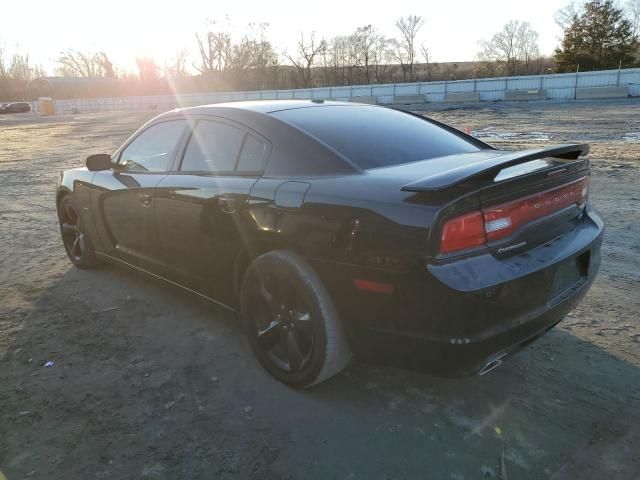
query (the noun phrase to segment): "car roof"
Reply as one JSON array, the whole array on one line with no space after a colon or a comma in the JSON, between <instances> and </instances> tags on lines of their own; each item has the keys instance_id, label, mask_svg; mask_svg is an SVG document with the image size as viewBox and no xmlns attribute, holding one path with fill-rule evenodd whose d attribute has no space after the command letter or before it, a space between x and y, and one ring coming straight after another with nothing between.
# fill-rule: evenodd
<instances>
[{"instance_id":1,"label":"car roof","mask_svg":"<svg viewBox=\"0 0 640 480\"><path fill-rule=\"evenodd\" d=\"M305 176L350 174L361 170L333 148L314 138L302 130L269 114L275 112L305 108L310 108L363 106L362 104L335 101L305 100L265 100L222 103L174 109L161 114L148 121L140 130L152 124L177 118L220 117L228 121L239 123L265 138L271 145L272 150L265 176ZM304 152L303 160L301 160L300 152Z\"/></svg>"},{"instance_id":2,"label":"car roof","mask_svg":"<svg viewBox=\"0 0 640 480\"><path fill-rule=\"evenodd\" d=\"M284 110L303 108L320 108L330 106L346 106L363 105L355 103L336 101L331 101L318 99L316 100L268 100L246 101L220 103L183 108L176 110L182 112L187 112L193 114L202 114L213 113L222 109L229 109L251 111L259 113L271 113Z\"/></svg>"}]
</instances>

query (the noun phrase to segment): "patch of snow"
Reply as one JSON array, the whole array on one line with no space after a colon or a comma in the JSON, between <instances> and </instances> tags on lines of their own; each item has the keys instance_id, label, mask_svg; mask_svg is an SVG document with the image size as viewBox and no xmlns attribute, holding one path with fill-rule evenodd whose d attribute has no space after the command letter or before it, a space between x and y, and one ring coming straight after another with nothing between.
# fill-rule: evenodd
<instances>
[{"instance_id":1,"label":"patch of snow","mask_svg":"<svg viewBox=\"0 0 640 480\"><path fill-rule=\"evenodd\" d=\"M640 141L640 132L629 132L622 136L623 140L632 141Z\"/></svg>"},{"instance_id":2,"label":"patch of snow","mask_svg":"<svg viewBox=\"0 0 640 480\"><path fill-rule=\"evenodd\" d=\"M552 136L551 134L544 132L538 132L534 131L526 132L514 132L498 131L491 127L487 127L482 129L472 131L471 135L479 139L494 139L506 141L514 140L516 141L523 140L546 141L551 140Z\"/></svg>"}]
</instances>

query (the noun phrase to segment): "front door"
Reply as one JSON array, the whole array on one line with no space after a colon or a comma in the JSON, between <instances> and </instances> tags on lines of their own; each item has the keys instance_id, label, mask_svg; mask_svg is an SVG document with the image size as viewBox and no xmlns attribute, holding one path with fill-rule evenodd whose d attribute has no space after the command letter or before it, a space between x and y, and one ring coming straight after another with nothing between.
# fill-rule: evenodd
<instances>
[{"instance_id":1,"label":"front door","mask_svg":"<svg viewBox=\"0 0 640 480\"><path fill-rule=\"evenodd\" d=\"M118 156L116 165L113 169L96 173L93 183L92 196L92 208L104 253L139 267L154 271L158 260L159 246L155 238L155 228L153 212L155 207L155 189L171 168L179 141L185 129L186 124L185 120L172 120L151 125L135 137L121 152Z\"/></svg>"},{"instance_id":2,"label":"front door","mask_svg":"<svg viewBox=\"0 0 640 480\"><path fill-rule=\"evenodd\" d=\"M246 206L252 187L260 176L267 158L269 143L256 134L250 133L239 125L202 119L195 124L181 162L176 171L163 178L157 188L155 214L159 237L162 247L162 259L164 264L181 283L227 305L233 305L235 301L234 269L240 255L249 254L252 222L247 216Z\"/></svg>"}]
</instances>

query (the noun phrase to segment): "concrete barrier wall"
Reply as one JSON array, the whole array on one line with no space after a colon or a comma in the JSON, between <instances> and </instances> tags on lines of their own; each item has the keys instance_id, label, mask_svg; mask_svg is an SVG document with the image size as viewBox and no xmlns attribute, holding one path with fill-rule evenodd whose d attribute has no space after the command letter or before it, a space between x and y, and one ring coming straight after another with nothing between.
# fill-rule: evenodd
<instances>
[{"instance_id":1,"label":"concrete barrier wall","mask_svg":"<svg viewBox=\"0 0 640 480\"><path fill-rule=\"evenodd\" d=\"M360 103L370 104L374 104L374 105L378 103L378 100L376 96L355 96L350 98L350 101Z\"/></svg>"},{"instance_id":2,"label":"concrete barrier wall","mask_svg":"<svg viewBox=\"0 0 640 480\"><path fill-rule=\"evenodd\" d=\"M453 92L451 93L446 93L444 97L444 101L448 103L461 102L480 102L480 93L476 92Z\"/></svg>"},{"instance_id":3,"label":"concrete barrier wall","mask_svg":"<svg viewBox=\"0 0 640 480\"><path fill-rule=\"evenodd\" d=\"M531 89L527 90L507 90L505 93L505 101L516 101L539 100L546 100L547 96L546 91L542 89Z\"/></svg>"},{"instance_id":4,"label":"concrete barrier wall","mask_svg":"<svg viewBox=\"0 0 640 480\"><path fill-rule=\"evenodd\" d=\"M416 94L414 95L397 95L393 96L392 103L399 105L405 105L425 103L425 95Z\"/></svg>"},{"instance_id":5,"label":"concrete barrier wall","mask_svg":"<svg viewBox=\"0 0 640 480\"><path fill-rule=\"evenodd\" d=\"M607 86L603 87L578 88L576 92L576 99L596 99L619 98L625 98L629 96L629 90L628 86Z\"/></svg>"},{"instance_id":6,"label":"concrete barrier wall","mask_svg":"<svg viewBox=\"0 0 640 480\"><path fill-rule=\"evenodd\" d=\"M606 87L623 88L632 96L640 96L640 68L631 69L516 77L506 77L453 81L326 87L291 90L280 90L237 92L216 92L175 95L56 100L56 111L63 113L76 109L80 111L139 110L149 109L163 111L179 107L242 100L299 99L330 99L385 104L392 104L396 101L404 103L406 99L422 97L426 102L479 101L505 101L525 99L539 99L535 94L513 93L534 90L545 93L546 98L553 100L570 100L588 98L618 98L623 95L620 90L600 90L591 94L589 89ZM38 102L31 102L32 110L38 111Z\"/></svg>"}]
</instances>

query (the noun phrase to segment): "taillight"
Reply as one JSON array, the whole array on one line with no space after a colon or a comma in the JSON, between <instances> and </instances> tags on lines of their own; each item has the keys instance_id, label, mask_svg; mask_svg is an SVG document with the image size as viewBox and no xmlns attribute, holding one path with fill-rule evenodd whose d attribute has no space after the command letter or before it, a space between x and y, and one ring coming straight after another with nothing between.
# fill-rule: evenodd
<instances>
[{"instance_id":1,"label":"taillight","mask_svg":"<svg viewBox=\"0 0 640 480\"><path fill-rule=\"evenodd\" d=\"M456 251L481 245L486 242L485 229L482 212L477 211L450 220L445 223L442 231L440 249L440 253L450 253Z\"/></svg>"},{"instance_id":2,"label":"taillight","mask_svg":"<svg viewBox=\"0 0 640 480\"><path fill-rule=\"evenodd\" d=\"M511 235L524 225L574 204L584 206L588 197L588 178L586 177L569 184L499 205L494 206L460 216L447 221L443 226L440 247L440 253L449 253L481 245L485 243L502 239Z\"/></svg>"}]
</instances>

